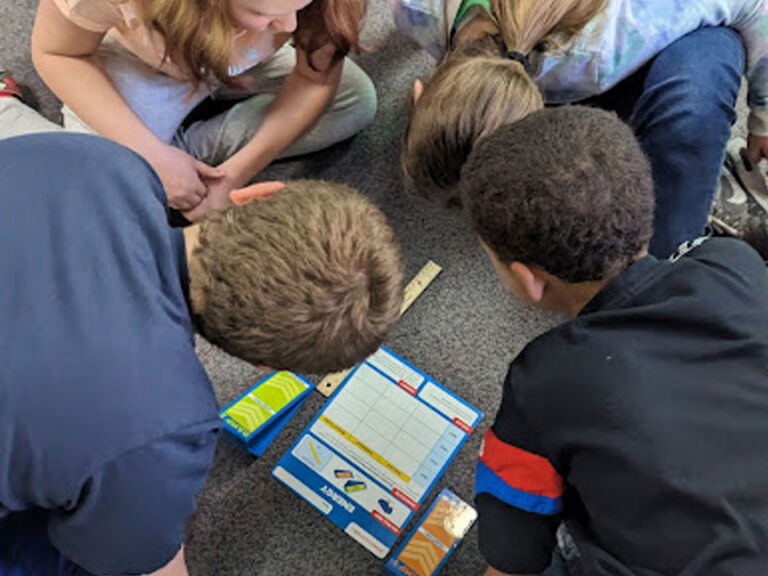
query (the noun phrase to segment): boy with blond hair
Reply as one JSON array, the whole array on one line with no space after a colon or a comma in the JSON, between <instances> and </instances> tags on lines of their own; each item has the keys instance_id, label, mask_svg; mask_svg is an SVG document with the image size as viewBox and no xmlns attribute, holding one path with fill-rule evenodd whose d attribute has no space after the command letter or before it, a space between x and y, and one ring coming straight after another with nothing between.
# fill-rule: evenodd
<instances>
[{"instance_id":1,"label":"boy with blond hair","mask_svg":"<svg viewBox=\"0 0 768 576\"><path fill-rule=\"evenodd\" d=\"M606 575L714 575L765 576L768 560L768 279L764 262L746 243L731 239L701 239L688 244L668 262L647 255L653 220L653 186L649 165L630 129L611 114L590 108L568 107L538 112L479 141L462 173L462 199L481 242L502 281L513 294L536 307L564 312L570 319L530 343L511 364L504 386L500 410L486 435L477 467L476 485L480 547L491 567L486 574Z\"/></svg>"},{"instance_id":2,"label":"boy with blond hair","mask_svg":"<svg viewBox=\"0 0 768 576\"><path fill-rule=\"evenodd\" d=\"M359 193L345 185L320 181L304 180L289 183L285 189L271 197L211 215L199 227L185 230L191 265L190 294L200 333L232 354L255 364L310 373L325 373L352 366L374 352L385 339L399 313L402 297L402 260L392 232L380 210Z\"/></svg>"},{"instance_id":3,"label":"boy with blond hair","mask_svg":"<svg viewBox=\"0 0 768 576\"><path fill-rule=\"evenodd\" d=\"M272 197L225 210L182 232L166 225L166 198L160 180L142 158L118 144L89 135L43 134L0 141L3 208L0 212L0 319L0 573L24 576L62 574L186 574L182 550L185 524L211 465L219 425L218 408L212 387L194 351L193 325L197 324L221 348L252 363L313 373L347 368L376 350L393 326L402 302L402 265L399 249L382 213L354 190L337 184L308 181L290 184Z\"/></svg>"}]
</instances>

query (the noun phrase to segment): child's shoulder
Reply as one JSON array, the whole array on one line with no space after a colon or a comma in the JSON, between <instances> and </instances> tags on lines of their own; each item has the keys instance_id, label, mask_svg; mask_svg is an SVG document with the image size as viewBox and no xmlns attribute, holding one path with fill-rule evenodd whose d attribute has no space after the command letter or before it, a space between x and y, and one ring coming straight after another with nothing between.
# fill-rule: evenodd
<instances>
[{"instance_id":1,"label":"child's shoulder","mask_svg":"<svg viewBox=\"0 0 768 576\"><path fill-rule=\"evenodd\" d=\"M568 382L583 382L584 388L597 382L594 376L606 359L610 360L615 351L610 339L603 338L600 332L578 318L561 324L545 332L527 344L510 365L505 385L505 392L521 399L544 396L554 403L567 398L573 390L569 388Z\"/></svg>"},{"instance_id":2,"label":"child's shoulder","mask_svg":"<svg viewBox=\"0 0 768 576\"><path fill-rule=\"evenodd\" d=\"M629 268L592 300L578 317L554 327L530 342L511 364L509 382L517 389L529 387L559 389L564 379L578 381L584 386L599 382L602 375L637 369L652 355L661 354L668 335L674 333L676 338L704 321L720 323L722 327L738 318L749 318L751 326L743 326L746 331L758 331L761 323L768 325L768 269L758 253L743 241L725 238L712 238L691 243L668 261L658 261L650 257ZM717 313L727 309L727 314Z\"/></svg>"},{"instance_id":3,"label":"child's shoulder","mask_svg":"<svg viewBox=\"0 0 768 576\"><path fill-rule=\"evenodd\" d=\"M745 242L734 238L719 237L699 239L682 245L676 253L670 259L673 264L672 271L681 277L693 268L700 270L703 276L725 276L734 278L763 291L766 291L767 274L766 263L755 249Z\"/></svg>"},{"instance_id":4,"label":"child's shoulder","mask_svg":"<svg viewBox=\"0 0 768 576\"><path fill-rule=\"evenodd\" d=\"M685 244L679 248L677 256L688 256L696 258L700 257L704 254L709 255L717 255L730 258L734 255L740 255L743 257L748 258L765 266L759 255L748 243L733 237L706 237L701 239Z\"/></svg>"}]
</instances>

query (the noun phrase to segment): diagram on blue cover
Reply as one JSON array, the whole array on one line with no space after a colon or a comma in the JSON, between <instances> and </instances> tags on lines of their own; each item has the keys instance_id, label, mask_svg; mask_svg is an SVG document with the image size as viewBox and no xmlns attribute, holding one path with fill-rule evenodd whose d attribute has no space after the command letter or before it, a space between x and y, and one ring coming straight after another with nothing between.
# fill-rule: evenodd
<instances>
[{"instance_id":1,"label":"diagram on blue cover","mask_svg":"<svg viewBox=\"0 0 768 576\"><path fill-rule=\"evenodd\" d=\"M387 499L379 499L378 503L382 510L387 514L391 514L393 509L392 510L392 506Z\"/></svg>"},{"instance_id":2,"label":"diagram on blue cover","mask_svg":"<svg viewBox=\"0 0 768 576\"><path fill-rule=\"evenodd\" d=\"M309 437L305 437L302 441L296 448L296 456L302 460L309 467L316 470L322 470L331 459L333 454L331 450L316 440L313 440Z\"/></svg>"},{"instance_id":3,"label":"diagram on blue cover","mask_svg":"<svg viewBox=\"0 0 768 576\"><path fill-rule=\"evenodd\" d=\"M383 348L354 370L273 471L275 476L326 515L356 540L382 559L393 545L413 512L417 510L483 415L478 410L391 352Z\"/></svg>"},{"instance_id":4,"label":"diagram on blue cover","mask_svg":"<svg viewBox=\"0 0 768 576\"><path fill-rule=\"evenodd\" d=\"M367 484L363 481L348 480L344 485L344 491L348 493L352 493L367 489Z\"/></svg>"}]
</instances>

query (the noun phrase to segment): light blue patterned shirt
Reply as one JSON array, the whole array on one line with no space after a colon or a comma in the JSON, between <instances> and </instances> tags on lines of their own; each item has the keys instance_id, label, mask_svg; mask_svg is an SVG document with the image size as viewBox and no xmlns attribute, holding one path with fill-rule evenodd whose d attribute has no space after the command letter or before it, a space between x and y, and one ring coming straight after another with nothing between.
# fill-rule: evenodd
<instances>
[{"instance_id":1,"label":"light blue patterned shirt","mask_svg":"<svg viewBox=\"0 0 768 576\"><path fill-rule=\"evenodd\" d=\"M738 31L745 42L747 57L748 102L751 109L748 128L753 135L768 136L768 0L609 0L607 5L561 53L547 54L542 58L535 79L548 103L574 102L605 92L636 71L674 41L699 28L706 26L729 26ZM456 0L393 0L393 7L398 27L438 59L444 51L447 26L445 15L452 20L458 7Z\"/></svg>"}]
</instances>

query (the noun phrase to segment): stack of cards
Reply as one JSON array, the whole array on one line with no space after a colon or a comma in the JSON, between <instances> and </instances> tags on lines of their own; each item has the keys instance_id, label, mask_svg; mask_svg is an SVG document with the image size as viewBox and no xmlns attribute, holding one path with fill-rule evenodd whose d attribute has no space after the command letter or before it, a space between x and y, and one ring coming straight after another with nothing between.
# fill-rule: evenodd
<instances>
[{"instance_id":1,"label":"stack of cards","mask_svg":"<svg viewBox=\"0 0 768 576\"><path fill-rule=\"evenodd\" d=\"M385 566L385 571L392 576L435 576L440 570L471 527L477 517L476 510L448 489L444 488L420 522Z\"/></svg>"},{"instance_id":2,"label":"stack of cards","mask_svg":"<svg viewBox=\"0 0 768 576\"><path fill-rule=\"evenodd\" d=\"M313 387L312 383L301 376L283 371L270 374L220 412L220 416L224 423L225 430L238 441L243 443L254 456L261 456L267 448L308 397Z\"/></svg>"}]
</instances>

